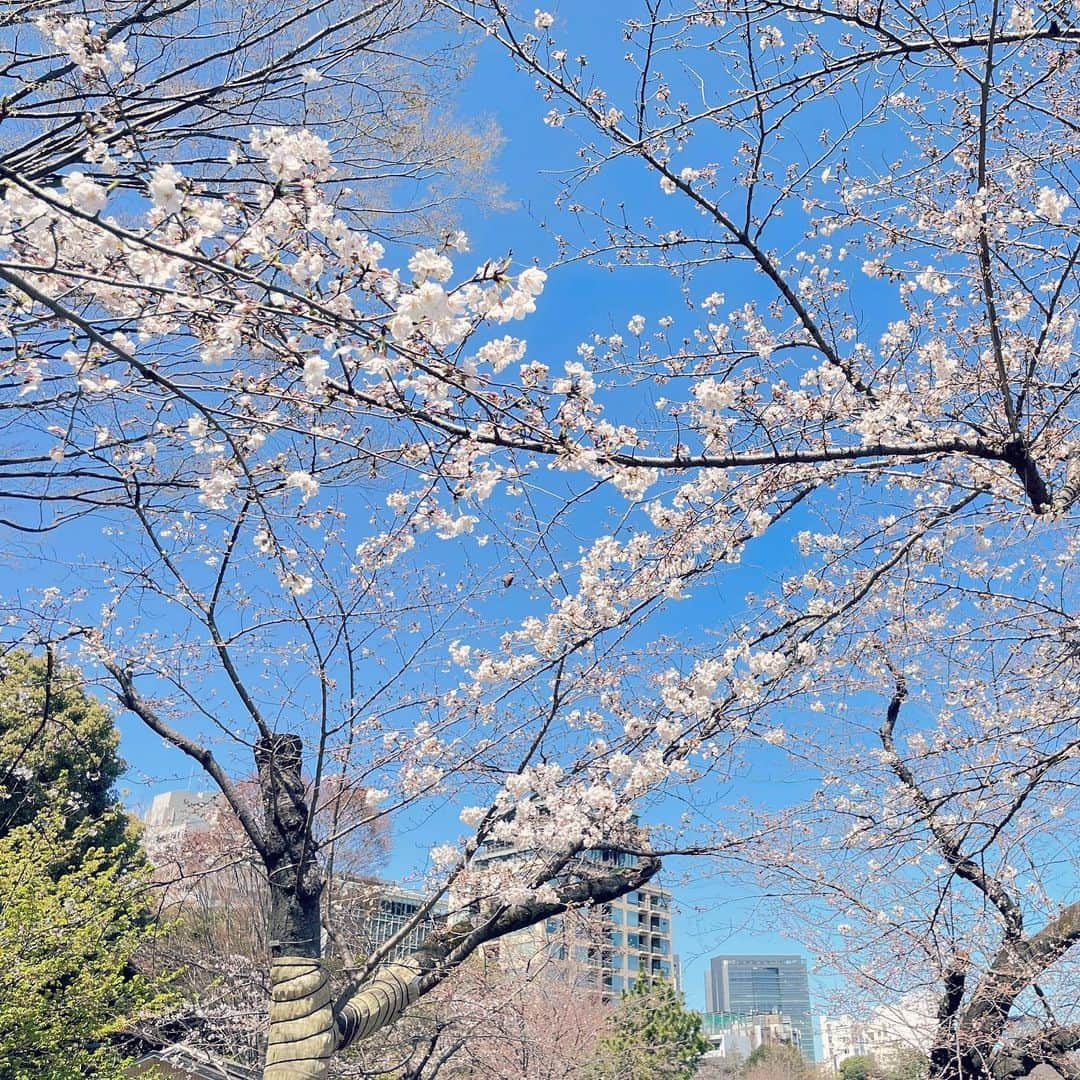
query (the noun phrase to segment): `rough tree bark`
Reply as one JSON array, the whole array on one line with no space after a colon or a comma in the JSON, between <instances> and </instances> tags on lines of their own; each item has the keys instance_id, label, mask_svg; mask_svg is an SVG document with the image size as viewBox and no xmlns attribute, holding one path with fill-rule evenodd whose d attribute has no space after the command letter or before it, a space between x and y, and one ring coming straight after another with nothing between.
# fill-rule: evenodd
<instances>
[{"instance_id":1,"label":"rough tree bark","mask_svg":"<svg viewBox=\"0 0 1080 1080\"><path fill-rule=\"evenodd\" d=\"M358 972L335 996L322 954L324 876L314 837L312 813L303 776L303 746L298 736L263 729L254 749L262 802L262 820L253 814L210 750L173 729L140 694L130 672L106 659L102 663L117 682L121 702L153 730L194 759L215 779L265 867L270 888L271 910L269 1037L263 1080L326 1080L334 1056L359 1039L367 1038L396 1021L407 1008L445 979L482 945L576 907L605 903L644 884L660 870L660 859L635 848L637 865L615 869L591 865L580 859L581 849L568 849L551 859L542 882L554 885L555 900L535 899L513 904L495 902L474 917L430 933L417 952L401 961Z\"/></svg>"},{"instance_id":2,"label":"rough tree bark","mask_svg":"<svg viewBox=\"0 0 1080 1080\"><path fill-rule=\"evenodd\" d=\"M1005 880L990 874L977 852L966 851L958 834L898 752L894 735L899 713L908 695L905 677L893 668L896 685L879 736L891 768L931 834L939 854L955 875L977 888L996 912L1001 928L1000 944L983 974L973 981L969 958L958 955L955 966L947 973L939 1000L936 1035L929 1056L929 1080L1004 1080L1027 1075L1036 1064L1050 1064L1067 1076L1077 1075L1067 1056L1080 1045L1080 1031L1074 1027L1058 1027L1015 1041L1008 1038L1009 1017L1018 996L1028 989L1037 988L1040 977L1080 940L1080 900L1064 907L1038 931L1026 933L1023 907ZM1006 814L1011 817L1028 793L1022 788ZM1045 768L1046 762L1032 766L1033 774Z\"/></svg>"}]
</instances>

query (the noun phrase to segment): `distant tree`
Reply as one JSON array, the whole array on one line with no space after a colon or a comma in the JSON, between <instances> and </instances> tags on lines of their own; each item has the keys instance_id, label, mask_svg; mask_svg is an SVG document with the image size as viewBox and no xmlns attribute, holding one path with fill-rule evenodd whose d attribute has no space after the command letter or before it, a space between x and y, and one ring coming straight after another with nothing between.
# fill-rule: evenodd
<instances>
[{"instance_id":1,"label":"distant tree","mask_svg":"<svg viewBox=\"0 0 1080 1080\"><path fill-rule=\"evenodd\" d=\"M810 1074L808 1063L798 1049L788 1044L763 1044L750 1053L742 1065L741 1074L744 1080L807 1080Z\"/></svg>"},{"instance_id":2,"label":"distant tree","mask_svg":"<svg viewBox=\"0 0 1080 1080\"><path fill-rule=\"evenodd\" d=\"M624 992L609 1024L607 1033L600 1040L592 1073L596 1080L651 1080L658 1077L667 1080L689 1080L694 1074L698 1063L710 1046L702 1031L701 1015L686 1009L681 995L669 982L639 978L630 990Z\"/></svg>"},{"instance_id":3,"label":"distant tree","mask_svg":"<svg viewBox=\"0 0 1080 1080\"><path fill-rule=\"evenodd\" d=\"M841 1077L845 1080L878 1080L884 1074L874 1058L869 1055L853 1055L841 1061L839 1067Z\"/></svg>"},{"instance_id":4,"label":"distant tree","mask_svg":"<svg viewBox=\"0 0 1080 1080\"><path fill-rule=\"evenodd\" d=\"M519 963L492 952L471 958L443 985L406 1014L382 1039L363 1042L340 1062L338 1076L392 1080L501 1080L528 1076L528 1080L594 1080L595 1050L613 1006L604 1002L599 989L580 976L589 974L556 961L541 950L531 962Z\"/></svg>"},{"instance_id":5,"label":"distant tree","mask_svg":"<svg viewBox=\"0 0 1080 1080\"><path fill-rule=\"evenodd\" d=\"M95 823L88 818L71 831L59 810L50 810L0 836L0 968L5 972L0 997L0 1076L7 1080L64 1080L90 1074L97 1080L122 1077L123 1057L109 1039L130 1017L158 996L154 984L129 972L128 960L151 930L142 916L146 868L132 865L121 850L90 846L76 868L70 862L72 840L81 845L93 843Z\"/></svg>"},{"instance_id":6,"label":"distant tree","mask_svg":"<svg viewBox=\"0 0 1080 1080\"><path fill-rule=\"evenodd\" d=\"M898 1052L890 1061L886 1073L887 1080L925 1080L928 1074L929 1062L927 1055L913 1048L907 1048Z\"/></svg>"},{"instance_id":7,"label":"distant tree","mask_svg":"<svg viewBox=\"0 0 1080 1080\"><path fill-rule=\"evenodd\" d=\"M694 1080L736 1080L740 1072L739 1065L733 1060L717 1054L703 1057L696 1068L694 1075Z\"/></svg>"},{"instance_id":8,"label":"distant tree","mask_svg":"<svg viewBox=\"0 0 1080 1080\"><path fill-rule=\"evenodd\" d=\"M122 850L125 858L134 854L134 839L124 839L130 825L113 788L125 765L117 752L119 737L107 707L86 694L80 672L58 662L51 650L39 657L17 648L0 657L0 836L31 822L47 807L57 809L67 834L82 836L84 846L96 845L107 850Z\"/></svg>"}]
</instances>

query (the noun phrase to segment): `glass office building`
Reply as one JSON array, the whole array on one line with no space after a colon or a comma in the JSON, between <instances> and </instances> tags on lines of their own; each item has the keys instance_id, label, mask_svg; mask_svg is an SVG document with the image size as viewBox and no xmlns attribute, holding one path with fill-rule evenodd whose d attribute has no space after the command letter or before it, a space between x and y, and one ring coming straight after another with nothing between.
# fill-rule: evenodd
<instances>
[{"instance_id":1,"label":"glass office building","mask_svg":"<svg viewBox=\"0 0 1080 1080\"><path fill-rule=\"evenodd\" d=\"M814 1040L807 968L804 958L794 955L730 955L711 958L706 978L706 1007L708 1012L731 1014L748 1018L764 1015L779 1015L789 1019L793 1030L798 1036L799 1047L807 1060L814 1061Z\"/></svg>"}]
</instances>

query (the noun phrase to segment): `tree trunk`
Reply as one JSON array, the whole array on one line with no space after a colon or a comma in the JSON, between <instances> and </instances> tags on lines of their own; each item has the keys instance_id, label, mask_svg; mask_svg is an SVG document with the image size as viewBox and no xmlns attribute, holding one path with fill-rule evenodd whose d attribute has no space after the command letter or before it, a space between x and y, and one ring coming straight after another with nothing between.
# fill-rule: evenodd
<instances>
[{"instance_id":1,"label":"tree trunk","mask_svg":"<svg viewBox=\"0 0 1080 1080\"><path fill-rule=\"evenodd\" d=\"M302 744L296 736L284 734L260 739L255 749L265 821L265 861L270 892L270 1021L264 1080L325 1080L336 1043L334 1016L328 975L321 960L321 920L320 903L323 881L316 859L302 774Z\"/></svg>"},{"instance_id":2,"label":"tree trunk","mask_svg":"<svg viewBox=\"0 0 1080 1080\"><path fill-rule=\"evenodd\" d=\"M475 950L487 942L566 911L568 907L604 903L650 880L661 867L657 857L641 856L637 866L560 883L558 899L497 906L475 925L468 921L434 931L413 955L384 965L351 984L334 1001L321 953L321 897L323 886L302 775L302 744L295 735L277 734L261 737L255 748L265 824L258 845L266 867L270 892L270 1026L263 1080L327 1080L333 1056L355 1040L366 1038L396 1021L412 1003L435 986ZM567 865L577 852L567 852L561 865Z\"/></svg>"}]
</instances>

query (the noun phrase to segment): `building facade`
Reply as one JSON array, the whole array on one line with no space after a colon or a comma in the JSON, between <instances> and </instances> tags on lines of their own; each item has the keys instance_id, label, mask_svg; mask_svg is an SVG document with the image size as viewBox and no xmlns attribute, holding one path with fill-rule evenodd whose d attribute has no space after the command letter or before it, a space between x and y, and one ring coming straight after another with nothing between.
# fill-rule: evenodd
<instances>
[{"instance_id":1,"label":"building facade","mask_svg":"<svg viewBox=\"0 0 1080 1080\"><path fill-rule=\"evenodd\" d=\"M814 1037L808 976L805 960L801 956L780 954L776 955L728 955L711 958L706 978L706 1008L709 1013L734 1015L743 1017L778 1016L790 1023L793 1042L810 1062L815 1060Z\"/></svg>"},{"instance_id":2,"label":"building facade","mask_svg":"<svg viewBox=\"0 0 1080 1080\"><path fill-rule=\"evenodd\" d=\"M894 1003L876 1005L866 1018L857 1018L850 1015L818 1017L822 1061L837 1073L840 1063L847 1057L862 1055L873 1057L879 1064L889 1066L905 1053L929 1054L936 1027L936 1004L932 994L913 992Z\"/></svg>"},{"instance_id":3,"label":"building facade","mask_svg":"<svg viewBox=\"0 0 1080 1080\"><path fill-rule=\"evenodd\" d=\"M143 819L143 844L152 861L158 862L175 857L176 851L194 835L206 833L216 826L220 818L220 796L215 793L175 790L156 794Z\"/></svg>"},{"instance_id":4,"label":"building facade","mask_svg":"<svg viewBox=\"0 0 1080 1080\"><path fill-rule=\"evenodd\" d=\"M441 900L420 914L429 899L423 894L403 888L394 882L375 879L351 879L335 884L338 902L335 918L347 931L352 948L369 954L401 934L387 959L400 959L415 952L430 933L445 923L447 912L446 900Z\"/></svg>"},{"instance_id":5,"label":"building facade","mask_svg":"<svg viewBox=\"0 0 1080 1080\"><path fill-rule=\"evenodd\" d=\"M595 972L597 984L607 994L614 996L633 987L639 978L662 979L681 989L681 977L677 957L673 953L671 893L659 886L650 883L598 908L594 913L572 913L548 921L545 931L549 941L556 943L555 955L561 960L567 957L561 943L566 939L579 939L570 945L573 959L584 962L588 970Z\"/></svg>"},{"instance_id":6,"label":"building facade","mask_svg":"<svg viewBox=\"0 0 1080 1080\"><path fill-rule=\"evenodd\" d=\"M681 969L673 948L672 899L670 891L651 881L609 903L586 909L579 909L513 933L498 943L499 954L506 966L536 968L554 962L565 976L581 986L600 990L605 997L617 998L622 991L632 988L639 978L664 979L681 991ZM585 852L583 859L606 866L633 865L633 856L600 848ZM476 855L480 862L505 861L520 857L522 853L509 845L491 846Z\"/></svg>"},{"instance_id":7,"label":"building facade","mask_svg":"<svg viewBox=\"0 0 1080 1080\"><path fill-rule=\"evenodd\" d=\"M762 1014L751 1016L707 1012L702 1015L702 1032L711 1044L708 1056L730 1064L736 1064L745 1059L760 1046L799 1045L799 1032L793 1026L789 1018L780 1014Z\"/></svg>"}]
</instances>

